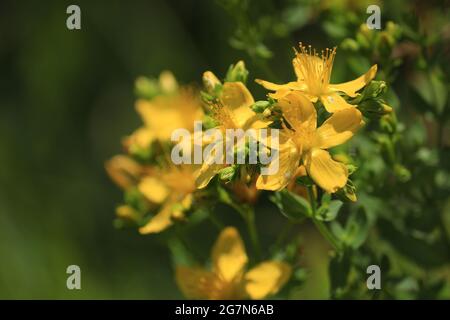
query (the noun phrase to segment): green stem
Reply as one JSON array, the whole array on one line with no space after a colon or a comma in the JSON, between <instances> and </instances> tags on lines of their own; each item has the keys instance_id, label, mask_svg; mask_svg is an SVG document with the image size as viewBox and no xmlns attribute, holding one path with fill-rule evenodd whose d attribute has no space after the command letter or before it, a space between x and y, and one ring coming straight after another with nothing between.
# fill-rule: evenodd
<instances>
[{"instance_id":1,"label":"green stem","mask_svg":"<svg viewBox=\"0 0 450 320\"><path fill-rule=\"evenodd\" d=\"M340 252L341 250L341 246L333 235L324 223L316 218L316 206L317 206L315 197L314 196L313 191L311 186L310 185L307 189L308 195L310 202L312 210L312 220L314 224L323 237L327 240L336 252Z\"/></svg>"},{"instance_id":2,"label":"green stem","mask_svg":"<svg viewBox=\"0 0 450 320\"><path fill-rule=\"evenodd\" d=\"M261 250L257 231L255 221L255 217L254 208L250 207L246 210L247 212L247 220L246 218L247 226L252 244L258 260L260 260L261 256Z\"/></svg>"},{"instance_id":3,"label":"green stem","mask_svg":"<svg viewBox=\"0 0 450 320\"><path fill-rule=\"evenodd\" d=\"M258 260L260 260L261 256L261 249L258 235L255 222L255 215L253 207L249 206L244 207L237 205L233 203L230 203L231 206L240 213L242 217L246 223L250 238L253 248Z\"/></svg>"},{"instance_id":4,"label":"green stem","mask_svg":"<svg viewBox=\"0 0 450 320\"><path fill-rule=\"evenodd\" d=\"M278 249L282 246L289 234L294 224L290 221L288 220L284 226L277 239L275 243L275 248Z\"/></svg>"},{"instance_id":5,"label":"green stem","mask_svg":"<svg viewBox=\"0 0 450 320\"><path fill-rule=\"evenodd\" d=\"M208 217L212 224L219 230L225 229L223 228L225 227L224 225L217 217L212 211L209 211L208 213Z\"/></svg>"}]
</instances>

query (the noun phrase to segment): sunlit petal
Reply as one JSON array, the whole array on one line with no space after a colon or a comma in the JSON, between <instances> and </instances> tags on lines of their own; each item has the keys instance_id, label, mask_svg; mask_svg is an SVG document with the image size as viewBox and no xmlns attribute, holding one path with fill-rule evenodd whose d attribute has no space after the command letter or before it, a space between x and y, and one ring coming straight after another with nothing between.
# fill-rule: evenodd
<instances>
[{"instance_id":1,"label":"sunlit petal","mask_svg":"<svg viewBox=\"0 0 450 320\"><path fill-rule=\"evenodd\" d=\"M280 139L279 151L278 156L273 159L266 169L273 174L266 175L260 175L257 180L256 185L257 189L270 190L280 190L287 186L296 172L297 168L298 168L301 155L301 152L292 140L288 139L284 142Z\"/></svg>"},{"instance_id":2,"label":"sunlit petal","mask_svg":"<svg viewBox=\"0 0 450 320\"><path fill-rule=\"evenodd\" d=\"M212 255L212 259L215 273L219 275L224 280L230 282L234 280L237 277L241 275L248 261L245 249L244 244L236 228L232 227L227 227L222 231L213 248Z\"/></svg>"},{"instance_id":3,"label":"sunlit petal","mask_svg":"<svg viewBox=\"0 0 450 320\"><path fill-rule=\"evenodd\" d=\"M323 123L316 131L317 135L316 147L325 149L339 145L350 139L354 134L363 124L361 112L356 108L348 108L337 112L336 112Z\"/></svg>"},{"instance_id":4,"label":"sunlit petal","mask_svg":"<svg viewBox=\"0 0 450 320\"><path fill-rule=\"evenodd\" d=\"M348 176L348 170L344 164L334 161L331 157L328 151L316 148L313 148L307 155L305 160L308 173L317 184L328 193L333 193L345 186Z\"/></svg>"},{"instance_id":5,"label":"sunlit petal","mask_svg":"<svg viewBox=\"0 0 450 320\"><path fill-rule=\"evenodd\" d=\"M143 178L138 185L138 189L150 202L158 204L164 201L169 194L169 190L167 188L162 182L161 180L155 177L148 176Z\"/></svg>"},{"instance_id":6,"label":"sunlit petal","mask_svg":"<svg viewBox=\"0 0 450 320\"><path fill-rule=\"evenodd\" d=\"M355 97L357 95L356 92L361 89L366 85L375 77L377 70L377 65L373 65L365 74L361 76L354 80L343 83L337 84L331 84L330 83L329 88L334 91L344 92L346 94L351 97Z\"/></svg>"},{"instance_id":7,"label":"sunlit petal","mask_svg":"<svg viewBox=\"0 0 450 320\"><path fill-rule=\"evenodd\" d=\"M173 203L169 202L164 204L161 210L156 215L151 218L147 224L140 228L139 229L139 233L144 234L158 233L169 227L172 223L172 209Z\"/></svg>"},{"instance_id":8,"label":"sunlit petal","mask_svg":"<svg viewBox=\"0 0 450 320\"><path fill-rule=\"evenodd\" d=\"M180 289L186 298L191 299L212 299L219 286L220 282L217 276L213 273L208 271L201 268L195 267L192 268L183 266L177 266L176 271L176 281Z\"/></svg>"},{"instance_id":9,"label":"sunlit petal","mask_svg":"<svg viewBox=\"0 0 450 320\"><path fill-rule=\"evenodd\" d=\"M348 108L354 108L355 106L348 103L339 94L335 93L330 93L332 94L323 95L320 97L323 104L326 110L330 113L334 113L334 112Z\"/></svg>"},{"instance_id":10,"label":"sunlit petal","mask_svg":"<svg viewBox=\"0 0 450 320\"><path fill-rule=\"evenodd\" d=\"M234 109L241 107L247 107L251 106L254 102L254 100L250 92L242 82L226 82L223 86L222 93L220 99L223 105L228 107Z\"/></svg>"},{"instance_id":11,"label":"sunlit petal","mask_svg":"<svg viewBox=\"0 0 450 320\"><path fill-rule=\"evenodd\" d=\"M251 299L262 299L270 295L276 294L291 276L291 267L287 264L283 262L273 261L267 261L259 264L245 274L245 288L247 293Z\"/></svg>"},{"instance_id":12,"label":"sunlit petal","mask_svg":"<svg viewBox=\"0 0 450 320\"><path fill-rule=\"evenodd\" d=\"M283 98L278 101L278 105L279 105L283 113L284 117L294 129L299 129L302 127L312 130L316 129L317 114L313 104L300 92L292 92Z\"/></svg>"}]
</instances>

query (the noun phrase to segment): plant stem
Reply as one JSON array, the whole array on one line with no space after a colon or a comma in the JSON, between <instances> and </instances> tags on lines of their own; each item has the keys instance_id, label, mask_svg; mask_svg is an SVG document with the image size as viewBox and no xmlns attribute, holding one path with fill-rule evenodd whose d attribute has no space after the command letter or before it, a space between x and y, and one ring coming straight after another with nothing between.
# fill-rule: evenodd
<instances>
[{"instance_id":1,"label":"plant stem","mask_svg":"<svg viewBox=\"0 0 450 320\"><path fill-rule=\"evenodd\" d=\"M317 206L313 191L311 186L308 186L307 189L308 195L312 210L312 220L314 224L323 237L327 240L336 252L340 252L342 250L341 249L340 245L336 239L324 223L316 218L316 206Z\"/></svg>"},{"instance_id":2,"label":"plant stem","mask_svg":"<svg viewBox=\"0 0 450 320\"><path fill-rule=\"evenodd\" d=\"M232 204L232 207L235 209L239 212L246 223L252 245L255 253L257 257L257 260L260 260L261 256L261 249L258 235L255 222L255 215L253 207L249 206L247 206L243 207L238 205Z\"/></svg>"},{"instance_id":3,"label":"plant stem","mask_svg":"<svg viewBox=\"0 0 450 320\"><path fill-rule=\"evenodd\" d=\"M248 207L246 211L246 221L248 230L254 250L256 254L258 260L260 260L261 256L261 249L260 247L258 235L255 222L255 215L254 210L252 207Z\"/></svg>"},{"instance_id":4,"label":"plant stem","mask_svg":"<svg viewBox=\"0 0 450 320\"><path fill-rule=\"evenodd\" d=\"M212 224L219 230L225 229L223 228L225 227L224 225L217 217L212 211L209 211L208 213L208 217Z\"/></svg>"},{"instance_id":5,"label":"plant stem","mask_svg":"<svg viewBox=\"0 0 450 320\"><path fill-rule=\"evenodd\" d=\"M284 226L277 239L275 243L275 248L278 249L282 246L287 237L292 229L292 228L294 224L290 221L288 220Z\"/></svg>"}]
</instances>

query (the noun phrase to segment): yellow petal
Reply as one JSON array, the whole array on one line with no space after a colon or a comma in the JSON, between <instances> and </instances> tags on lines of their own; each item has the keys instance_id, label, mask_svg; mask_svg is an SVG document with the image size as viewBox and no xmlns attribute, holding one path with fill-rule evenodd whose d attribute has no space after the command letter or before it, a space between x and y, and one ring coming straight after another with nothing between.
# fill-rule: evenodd
<instances>
[{"instance_id":1,"label":"yellow petal","mask_svg":"<svg viewBox=\"0 0 450 320\"><path fill-rule=\"evenodd\" d=\"M324 190L329 193L333 193L345 186L348 176L348 172L347 168L344 164L334 161L331 157L328 151L322 150L314 147L306 156L306 167L309 174L314 181Z\"/></svg>"},{"instance_id":2,"label":"yellow petal","mask_svg":"<svg viewBox=\"0 0 450 320\"><path fill-rule=\"evenodd\" d=\"M169 191L165 185L158 179L154 177L147 176L142 179L138 186L138 189L150 202L158 204L163 202L169 194Z\"/></svg>"},{"instance_id":3,"label":"yellow petal","mask_svg":"<svg viewBox=\"0 0 450 320\"><path fill-rule=\"evenodd\" d=\"M355 108L348 108L337 112L336 112L323 123L316 131L318 140L316 146L320 148L325 149L339 145L344 143L351 138L354 134L363 124L362 116L359 110Z\"/></svg>"},{"instance_id":4,"label":"yellow petal","mask_svg":"<svg viewBox=\"0 0 450 320\"><path fill-rule=\"evenodd\" d=\"M142 172L142 168L139 164L129 157L124 155L117 155L112 158L105 163L105 168L107 172L113 181L121 188L126 189L136 184L138 177Z\"/></svg>"},{"instance_id":5,"label":"yellow petal","mask_svg":"<svg viewBox=\"0 0 450 320\"><path fill-rule=\"evenodd\" d=\"M181 266L176 266L176 281L178 286L186 298L191 299L212 299L217 290L216 290L219 286L220 281L214 273L208 271L201 268L193 268Z\"/></svg>"},{"instance_id":6,"label":"yellow petal","mask_svg":"<svg viewBox=\"0 0 450 320\"><path fill-rule=\"evenodd\" d=\"M228 82L223 85L222 93L220 99L223 105L229 108L234 109L245 106L249 107L255 102L250 92L242 82Z\"/></svg>"},{"instance_id":7,"label":"yellow petal","mask_svg":"<svg viewBox=\"0 0 450 320\"><path fill-rule=\"evenodd\" d=\"M348 103L339 94L335 93L330 93L332 94L323 95L320 97L323 104L326 110L330 113L334 113L334 112L348 108L354 108L355 106Z\"/></svg>"},{"instance_id":8,"label":"yellow petal","mask_svg":"<svg viewBox=\"0 0 450 320\"><path fill-rule=\"evenodd\" d=\"M155 138L155 135L153 131L146 127L141 127L131 134L126 140L126 145L130 146L135 145L142 148L146 148L149 147L152 142Z\"/></svg>"},{"instance_id":9,"label":"yellow petal","mask_svg":"<svg viewBox=\"0 0 450 320\"><path fill-rule=\"evenodd\" d=\"M258 265L245 274L245 289L251 299L262 299L270 295L276 294L291 276L291 266L283 262L271 261L263 262Z\"/></svg>"},{"instance_id":10,"label":"yellow petal","mask_svg":"<svg viewBox=\"0 0 450 320\"><path fill-rule=\"evenodd\" d=\"M349 96L354 98L357 94L355 93L362 88L367 84L375 77L377 70L377 65L373 65L365 74L361 76L354 80L343 83L337 84L331 84L328 86L330 90L336 91L343 92Z\"/></svg>"},{"instance_id":11,"label":"yellow petal","mask_svg":"<svg viewBox=\"0 0 450 320\"><path fill-rule=\"evenodd\" d=\"M159 139L166 140L170 139L173 130L186 127L185 117L190 115L183 114L180 109L182 101L176 99L171 97L157 97L150 102L145 100L138 100L136 103L136 110L140 115L148 129L152 130L153 134Z\"/></svg>"},{"instance_id":12,"label":"yellow petal","mask_svg":"<svg viewBox=\"0 0 450 320\"><path fill-rule=\"evenodd\" d=\"M214 163L210 164L206 162L204 162L202 166L198 171L195 180L195 184L198 189L202 189L206 187L214 176L226 165L222 164L216 164Z\"/></svg>"},{"instance_id":13,"label":"yellow petal","mask_svg":"<svg viewBox=\"0 0 450 320\"><path fill-rule=\"evenodd\" d=\"M306 85L302 82L297 81L289 82L285 84L277 84L267 81L259 79L257 79L254 81L261 85L265 88L272 91L276 91L285 89L286 90L304 90L306 89Z\"/></svg>"},{"instance_id":14,"label":"yellow petal","mask_svg":"<svg viewBox=\"0 0 450 320\"><path fill-rule=\"evenodd\" d=\"M172 208L173 204L169 202L169 203L164 204L160 212L159 212L149 220L147 224L140 228L139 227L139 232L142 234L158 233L164 230L169 227L172 223Z\"/></svg>"},{"instance_id":15,"label":"yellow petal","mask_svg":"<svg viewBox=\"0 0 450 320\"><path fill-rule=\"evenodd\" d=\"M134 221L137 220L138 216L138 215L137 211L133 208L127 205L122 205L116 208L116 215L120 218Z\"/></svg>"},{"instance_id":16,"label":"yellow petal","mask_svg":"<svg viewBox=\"0 0 450 320\"><path fill-rule=\"evenodd\" d=\"M220 234L213 248L212 255L212 259L215 273L219 275L224 281L231 282L241 275L248 261L248 260L243 242L236 228L232 227L226 227Z\"/></svg>"},{"instance_id":17,"label":"yellow petal","mask_svg":"<svg viewBox=\"0 0 450 320\"><path fill-rule=\"evenodd\" d=\"M260 175L257 180L256 185L257 189L268 190L272 190L274 191L282 189L287 186L295 174L298 167L301 155L301 149L300 151L291 139L287 139L282 135L280 135L280 141L278 157L274 158L267 168L270 172L276 172L275 174L265 175Z\"/></svg>"},{"instance_id":18,"label":"yellow petal","mask_svg":"<svg viewBox=\"0 0 450 320\"><path fill-rule=\"evenodd\" d=\"M250 120L248 125L246 125L245 129L249 128L257 130L260 129L267 128L272 122L271 120L263 119L260 115L256 115L251 119Z\"/></svg>"},{"instance_id":19,"label":"yellow petal","mask_svg":"<svg viewBox=\"0 0 450 320\"><path fill-rule=\"evenodd\" d=\"M163 92L170 93L174 92L178 89L178 85L177 81L172 72L166 70L166 71L161 72L160 76L159 77L159 83L161 88Z\"/></svg>"},{"instance_id":20,"label":"yellow petal","mask_svg":"<svg viewBox=\"0 0 450 320\"><path fill-rule=\"evenodd\" d=\"M299 130L302 127L313 131L316 127L317 118L317 114L313 104L300 92L293 92L278 101L278 104L283 112L283 116L295 130Z\"/></svg>"},{"instance_id":21,"label":"yellow petal","mask_svg":"<svg viewBox=\"0 0 450 320\"><path fill-rule=\"evenodd\" d=\"M250 127L252 123L258 119L258 118L254 111L248 106L244 106L233 110L233 114L236 125L240 128L244 129L244 130Z\"/></svg>"}]
</instances>

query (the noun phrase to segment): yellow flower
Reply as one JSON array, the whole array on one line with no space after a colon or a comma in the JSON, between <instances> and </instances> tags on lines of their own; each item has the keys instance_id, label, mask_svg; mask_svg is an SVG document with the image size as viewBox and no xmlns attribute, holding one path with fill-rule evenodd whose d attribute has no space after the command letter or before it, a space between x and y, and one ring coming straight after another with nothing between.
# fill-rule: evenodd
<instances>
[{"instance_id":1,"label":"yellow flower","mask_svg":"<svg viewBox=\"0 0 450 320\"><path fill-rule=\"evenodd\" d=\"M276 99L280 98L292 91L302 91L313 103L320 99L327 111L331 113L350 107L355 107L347 102L337 93L342 92L353 98L358 94L356 92L362 88L375 77L377 70L377 65L374 65L363 75L354 80L339 84L330 84L330 79L332 71L333 63L336 52L336 48L331 50L327 48L320 56L310 46L307 48L300 43L299 51L293 60L293 66L297 77L297 81L279 85L266 81L257 79L256 82L260 84L269 90L276 91L276 93L270 95Z\"/></svg>"},{"instance_id":2,"label":"yellow flower","mask_svg":"<svg viewBox=\"0 0 450 320\"><path fill-rule=\"evenodd\" d=\"M195 173L194 166L188 165L180 165L178 166L172 165L164 170L158 169L151 175L144 177L138 185L138 189L146 198L150 202L161 206L159 212L155 215L143 226L138 230L142 234L158 233L172 225L174 219L181 219L184 215L184 211L190 209L193 199L193 194L196 190L195 181Z\"/></svg>"},{"instance_id":3,"label":"yellow flower","mask_svg":"<svg viewBox=\"0 0 450 320\"><path fill-rule=\"evenodd\" d=\"M354 133L364 124L360 111L355 108L346 108L331 115L321 126L317 129L317 113L312 103L302 94L294 91L279 99L278 103L287 122L292 129L285 128L280 134L280 142L278 158L278 173L273 175L260 176L257 181L257 189L279 190L287 186L297 172L300 162L303 163L309 176L323 189L327 192L332 193L345 186L348 178L348 171L344 164L334 161L326 149L342 144L351 138ZM269 170L273 164L269 164Z\"/></svg>"},{"instance_id":4,"label":"yellow flower","mask_svg":"<svg viewBox=\"0 0 450 320\"><path fill-rule=\"evenodd\" d=\"M125 155L116 155L105 163L105 168L111 179L120 187L125 190L135 185L137 182L142 172L142 166L131 158Z\"/></svg>"},{"instance_id":5,"label":"yellow flower","mask_svg":"<svg viewBox=\"0 0 450 320\"><path fill-rule=\"evenodd\" d=\"M225 145L226 129L241 129L245 131L250 128L255 129L265 128L270 122L263 119L250 108L254 104L254 100L250 92L242 82L227 82L223 84L218 104L212 106L212 115L219 125L215 128L221 131L224 138L223 144ZM199 171L196 184L198 188L203 188L207 186L209 182L220 170L226 166L225 161L226 153L224 149L223 156L223 160L220 164L216 163L212 163L211 159L205 159L203 164ZM212 72L206 71L203 76L203 79L206 87L211 87L220 83ZM236 141L234 145L238 145L239 141ZM212 159L216 155L210 155Z\"/></svg>"},{"instance_id":6,"label":"yellow flower","mask_svg":"<svg viewBox=\"0 0 450 320\"><path fill-rule=\"evenodd\" d=\"M212 270L208 270L200 267L193 267L177 266L176 271L176 281L181 290L186 297L192 299L242 299L246 298L257 299L262 299L270 295L276 294L291 276L291 268L287 263L276 261L266 261L259 264L247 272L245 270L248 260L243 242L237 230L233 227L227 227L221 233L212 250Z\"/></svg>"},{"instance_id":7,"label":"yellow flower","mask_svg":"<svg viewBox=\"0 0 450 320\"><path fill-rule=\"evenodd\" d=\"M200 101L196 93L192 88L184 87L178 89L175 78L166 74L160 78L160 85L162 88L167 87L171 88L171 94L160 95L150 100L137 100L135 107L144 122L144 126L138 129L127 138L125 142L125 146L132 147L147 148L154 140L165 141L170 141L171 134L175 129L184 128L190 131L194 130L194 121L202 119L203 113Z\"/></svg>"}]
</instances>

